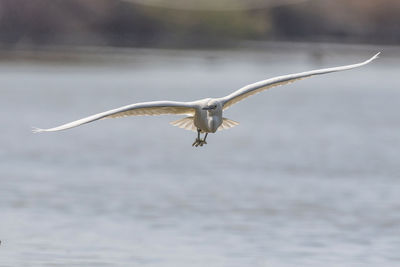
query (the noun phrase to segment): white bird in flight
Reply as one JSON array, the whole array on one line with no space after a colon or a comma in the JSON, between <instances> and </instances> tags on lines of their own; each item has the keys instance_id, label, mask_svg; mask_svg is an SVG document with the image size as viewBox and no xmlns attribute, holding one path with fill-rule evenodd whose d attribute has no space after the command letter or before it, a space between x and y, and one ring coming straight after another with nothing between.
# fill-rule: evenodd
<instances>
[{"instance_id":1,"label":"white bird in flight","mask_svg":"<svg viewBox=\"0 0 400 267\"><path fill-rule=\"evenodd\" d=\"M188 130L197 131L197 137L192 145L196 147L207 144L206 140L208 133L214 133L218 130L227 129L238 125L239 123L223 117L223 111L242 100L248 97L273 87L291 83L295 81L316 75L352 69L365 65L377 58L380 53L378 53L366 61L356 64L315 70L276 77L261 81L245 86L234 92L226 96L219 98L208 98L190 102L160 101L137 103L110 110L77 120L54 128L44 129L34 128L32 132L51 132L64 130L102 119L111 118L116 118L129 116L160 115L168 114L189 115L187 117L171 122L172 125ZM203 140L200 136L201 132L205 134Z\"/></svg>"}]
</instances>

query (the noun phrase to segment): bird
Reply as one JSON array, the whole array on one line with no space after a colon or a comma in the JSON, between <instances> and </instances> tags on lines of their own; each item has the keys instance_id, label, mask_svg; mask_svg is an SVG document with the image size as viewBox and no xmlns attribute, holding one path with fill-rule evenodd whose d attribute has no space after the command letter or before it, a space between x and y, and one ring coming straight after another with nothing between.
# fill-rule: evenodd
<instances>
[{"instance_id":1,"label":"bird","mask_svg":"<svg viewBox=\"0 0 400 267\"><path fill-rule=\"evenodd\" d=\"M195 101L188 102L168 101L157 101L137 103L124 106L103 112L52 128L45 129L33 128L33 132L52 132L64 130L72 128L95 121L108 118L117 118L129 116L149 116L171 114L186 115L186 117L170 122L173 125L187 130L191 130L197 133L197 137L191 146L198 147L207 144L206 139L209 133L214 133L218 130L228 129L240 124L223 116L223 112L234 105L250 96L257 94L273 87L284 85L306 78L313 76L352 69L366 65L378 57L380 52L369 59L360 63L329 68L325 68L275 77L250 84L243 87L226 96L218 98L207 98ZM201 134L205 135L202 139Z\"/></svg>"}]
</instances>

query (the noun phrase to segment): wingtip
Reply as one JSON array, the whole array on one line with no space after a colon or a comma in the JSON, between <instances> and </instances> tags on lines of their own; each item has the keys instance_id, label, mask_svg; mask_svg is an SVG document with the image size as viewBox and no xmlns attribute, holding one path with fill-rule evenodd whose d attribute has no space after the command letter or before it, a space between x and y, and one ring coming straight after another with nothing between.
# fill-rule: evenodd
<instances>
[{"instance_id":1,"label":"wingtip","mask_svg":"<svg viewBox=\"0 0 400 267\"><path fill-rule=\"evenodd\" d=\"M380 57L378 56L382 53L380 52L377 53L370 59L373 60L375 59Z\"/></svg>"},{"instance_id":2,"label":"wingtip","mask_svg":"<svg viewBox=\"0 0 400 267\"><path fill-rule=\"evenodd\" d=\"M376 59L380 57L378 56L382 53L380 52L377 53L369 59L362 63L360 64L364 65L367 64Z\"/></svg>"},{"instance_id":3,"label":"wingtip","mask_svg":"<svg viewBox=\"0 0 400 267\"><path fill-rule=\"evenodd\" d=\"M36 128L37 127L32 127L32 132L35 133L40 133L46 131L44 129Z\"/></svg>"}]
</instances>

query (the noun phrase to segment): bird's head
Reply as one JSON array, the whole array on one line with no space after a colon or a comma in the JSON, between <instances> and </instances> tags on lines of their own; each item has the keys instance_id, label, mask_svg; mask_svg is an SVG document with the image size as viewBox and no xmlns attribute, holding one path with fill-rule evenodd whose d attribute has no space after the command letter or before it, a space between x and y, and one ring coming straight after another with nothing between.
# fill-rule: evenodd
<instances>
[{"instance_id":1,"label":"bird's head","mask_svg":"<svg viewBox=\"0 0 400 267\"><path fill-rule=\"evenodd\" d=\"M201 109L206 110L210 112L213 112L220 109L221 105L218 101L214 100L212 100L208 102L206 106Z\"/></svg>"}]
</instances>

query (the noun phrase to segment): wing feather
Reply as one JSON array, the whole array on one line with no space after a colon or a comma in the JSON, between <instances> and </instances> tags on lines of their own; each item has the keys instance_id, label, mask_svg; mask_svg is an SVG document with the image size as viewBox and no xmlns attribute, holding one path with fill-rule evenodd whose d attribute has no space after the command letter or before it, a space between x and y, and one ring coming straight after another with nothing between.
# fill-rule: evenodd
<instances>
[{"instance_id":1,"label":"wing feather","mask_svg":"<svg viewBox=\"0 0 400 267\"><path fill-rule=\"evenodd\" d=\"M369 63L373 60L377 58L380 53L378 53L366 61L356 64L348 65L330 68L321 69L305 72L300 73L281 76L257 82L246 86L234 92L227 96L219 99L223 104L223 108L224 110L239 102L248 97L261 92L270 88L287 84L306 78L316 75L324 74L334 72L352 69L365 65Z\"/></svg>"},{"instance_id":2,"label":"wing feather","mask_svg":"<svg viewBox=\"0 0 400 267\"><path fill-rule=\"evenodd\" d=\"M170 122L171 125L176 126L183 129L192 131L196 132L197 130L196 126L194 124L194 120L193 116L189 116L191 117L187 117Z\"/></svg>"},{"instance_id":3,"label":"wing feather","mask_svg":"<svg viewBox=\"0 0 400 267\"><path fill-rule=\"evenodd\" d=\"M225 130L233 127L239 125L239 123L235 121L225 118L223 118L223 121L221 125L218 129L218 131L223 130Z\"/></svg>"},{"instance_id":4,"label":"wing feather","mask_svg":"<svg viewBox=\"0 0 400 267\"><path fill-rule=\"evenodd\" d=\"M64 130L82 125L88 123L101 119L112 118L116 118L130 116L149 116L171 114L184 114L193 115L195 112L195 105L192 103L181 102L167 101L156 101L154 102L147 102L134 104L125 106L115 109L100 113L56 127L47 129L43 129L35 128L32 130L35 132L48 132Z\"/></svg>"}]
</instances>

